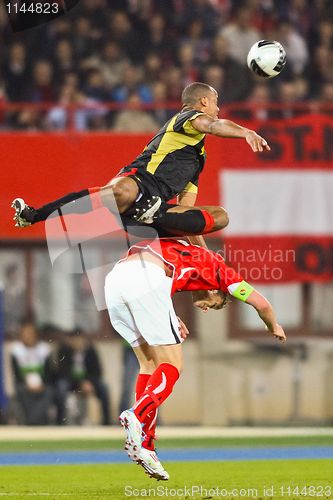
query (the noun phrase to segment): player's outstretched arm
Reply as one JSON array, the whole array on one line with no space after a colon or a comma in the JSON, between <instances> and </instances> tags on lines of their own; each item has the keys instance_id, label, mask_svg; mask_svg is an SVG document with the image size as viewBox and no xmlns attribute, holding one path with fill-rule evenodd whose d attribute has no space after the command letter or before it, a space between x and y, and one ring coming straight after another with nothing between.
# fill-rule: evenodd
<instances>
[{"instance_id":1,"label":"player's outstretched arm","mask_svg":"<svg viewBox=\"0 0 333 500\"><path fill-rule=\"evenodd\" d=\"M245 302L253 306L256 310L259 316L265 324L269 332L273 334L275 338L276 338L282 342L286 342L286 336L282 327L277 323L274 311L272 306L269 302L265 297L255 290L253 290L246 300Z\"/></svg>"},{"instance_id":2,"label":"player's outstretched arm","mask_svg":"<svg viewBox=\"0 0 333 500\"><path fill-rule=\"evenodd\" d=\"M200 115L191 122L194 128L203 133L210 134L221 137L236 138L242 138L246 140L254 152L270 151L270 147L265 139L252 130L225 119L215 119L206 114L204 115Z\"/></svg>"}]
</instances>

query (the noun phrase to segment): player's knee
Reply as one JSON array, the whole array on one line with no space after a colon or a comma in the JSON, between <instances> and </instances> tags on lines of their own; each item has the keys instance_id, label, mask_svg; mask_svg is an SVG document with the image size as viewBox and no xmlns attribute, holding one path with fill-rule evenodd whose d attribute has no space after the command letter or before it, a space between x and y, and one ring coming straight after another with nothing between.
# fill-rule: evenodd
<instances>
[{"instance_id":1,"label":"player's knee","mask_svg":"<svg viewBox=\"0 0 333 500\"><path fill-rule=\"evenodd\" d=\"M114 182L106 187L106 189L111 189L115 200L119 208L127 207L132 204L135 200L137 196L139 191L138 187L136 183L133 179L129 178L119 178Z\"/></svg>"},{"instance_id":2,"label":"player's knee","mask_svg":"<svg viewBox=\"0 0 333 500\"><path fill-rule=\"evenodd\" d=\"M108 192L113 194L114 197L117 203L127 201L128 194L128 190L125 186L120 183L109 186L107 186L108 190L106 188L104 192L106 196Z\"/></svg>"},{"instance_id":3,"label":"player's knee","mask_svg":"<svg viewBox=\"0 0 333 500\"><path fill-rule=\"evenodd\" d=\"M222 207L218 207L216 213L217 214L214 214L215 225L217 226L216 229L222 229L228 225L229 221L229 219L227 211Z\"/></svg>"},{"instance_id":4,"label":"player's knee","mask_svg":"<svg viewBox=\"0 0 333 500\"><path fill-rule=\"evenodd\" d=\"M154 373L154 372L157 367L155 363L152 359L148 360L140 360L139 363L141 373L150 374Z\"/></svg>"}]
</instances>

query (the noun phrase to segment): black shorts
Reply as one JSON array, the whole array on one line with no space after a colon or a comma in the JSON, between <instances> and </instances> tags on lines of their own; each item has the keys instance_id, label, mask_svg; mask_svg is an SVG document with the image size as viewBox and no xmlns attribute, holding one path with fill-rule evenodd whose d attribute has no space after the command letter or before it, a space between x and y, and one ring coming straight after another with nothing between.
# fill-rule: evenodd
<instances>
[{"instance_id":1,"label":"black shorts","mask_svg":"<svg viewBox=\"0 0 333 500\"><path fill-rule=\"evenodd\" d=\"M140 192L142 196L138 201L133 203L129 209L121 215L122 222L126 231L140 238L148 239L153 238L154 232L160 237L171 237L176 236L164 229L159 223L157 218L156 223L148 224L141 223L136 221L132 218L136 211L136 207L141 203L145 203L153 197L151 196L159 196L162 200L162 203L158 212L162 217L169 208L176 206L176 204L167 202L163 200L164 197L154 177L148 173L143 171L138 174L130 172L121 173L116 177L131 177L137 184Z\"/></svg>"},{"instance_id":2,"label":"black shorts","mask_svg":"<svg viewBox=\"0 0 333 500\"><path fill-rule=\"evenodd\" d=\"M165 200L165 197L162 192L155 177L148 173L144 171L140 171L140 173L136 173L136 169L132 169L131 171L127 172L122 172L115 177L129 177L133 179L137 184L139 189L143 196L144 196L148 199L154 196L158 196Z\"/></svg>"}]
</instances>

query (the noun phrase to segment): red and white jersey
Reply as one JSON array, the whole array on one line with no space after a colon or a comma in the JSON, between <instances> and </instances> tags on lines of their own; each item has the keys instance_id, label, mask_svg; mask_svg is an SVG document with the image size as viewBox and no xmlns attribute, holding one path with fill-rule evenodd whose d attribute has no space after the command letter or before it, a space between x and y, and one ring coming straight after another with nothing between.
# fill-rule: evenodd
<instances>
[{"instance_id":1,"label":"red and white jersey","mask_svg":"<svg viewBox=\"0 0 333 500\"><path fill-rule=\"evenodd\" d=\"M145 241L134 245L128 250L128 255L136 253L144 249L158 256L169 266L173 269L173 277L172 294L179 291L212 290L220 289L231 294L237 285L243 282L243 277L236 272L233 268L227 266L222 256L205 248L196 245L192 245L184 241L169 239L164 239L149 242Z\"/></svg>"}]
</instances>

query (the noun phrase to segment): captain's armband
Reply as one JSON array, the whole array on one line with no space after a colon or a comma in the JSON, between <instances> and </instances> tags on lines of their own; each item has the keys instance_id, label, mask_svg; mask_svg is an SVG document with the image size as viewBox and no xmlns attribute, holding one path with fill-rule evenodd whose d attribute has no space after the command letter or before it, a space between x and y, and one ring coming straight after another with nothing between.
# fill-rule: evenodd
<instances>
[{"instance_id":1,"label":"captain's armband","mask_svg":"<svg viewBox=\"0 0 333 500\"><path fill-rule=\"evenodd\" d=\"M242 282L235 283L228 286L228 292L233 296L239 300L245 302L250 295L254 290L254 289L250 284L243 280Z\"/></svg>"}]
</instances>

